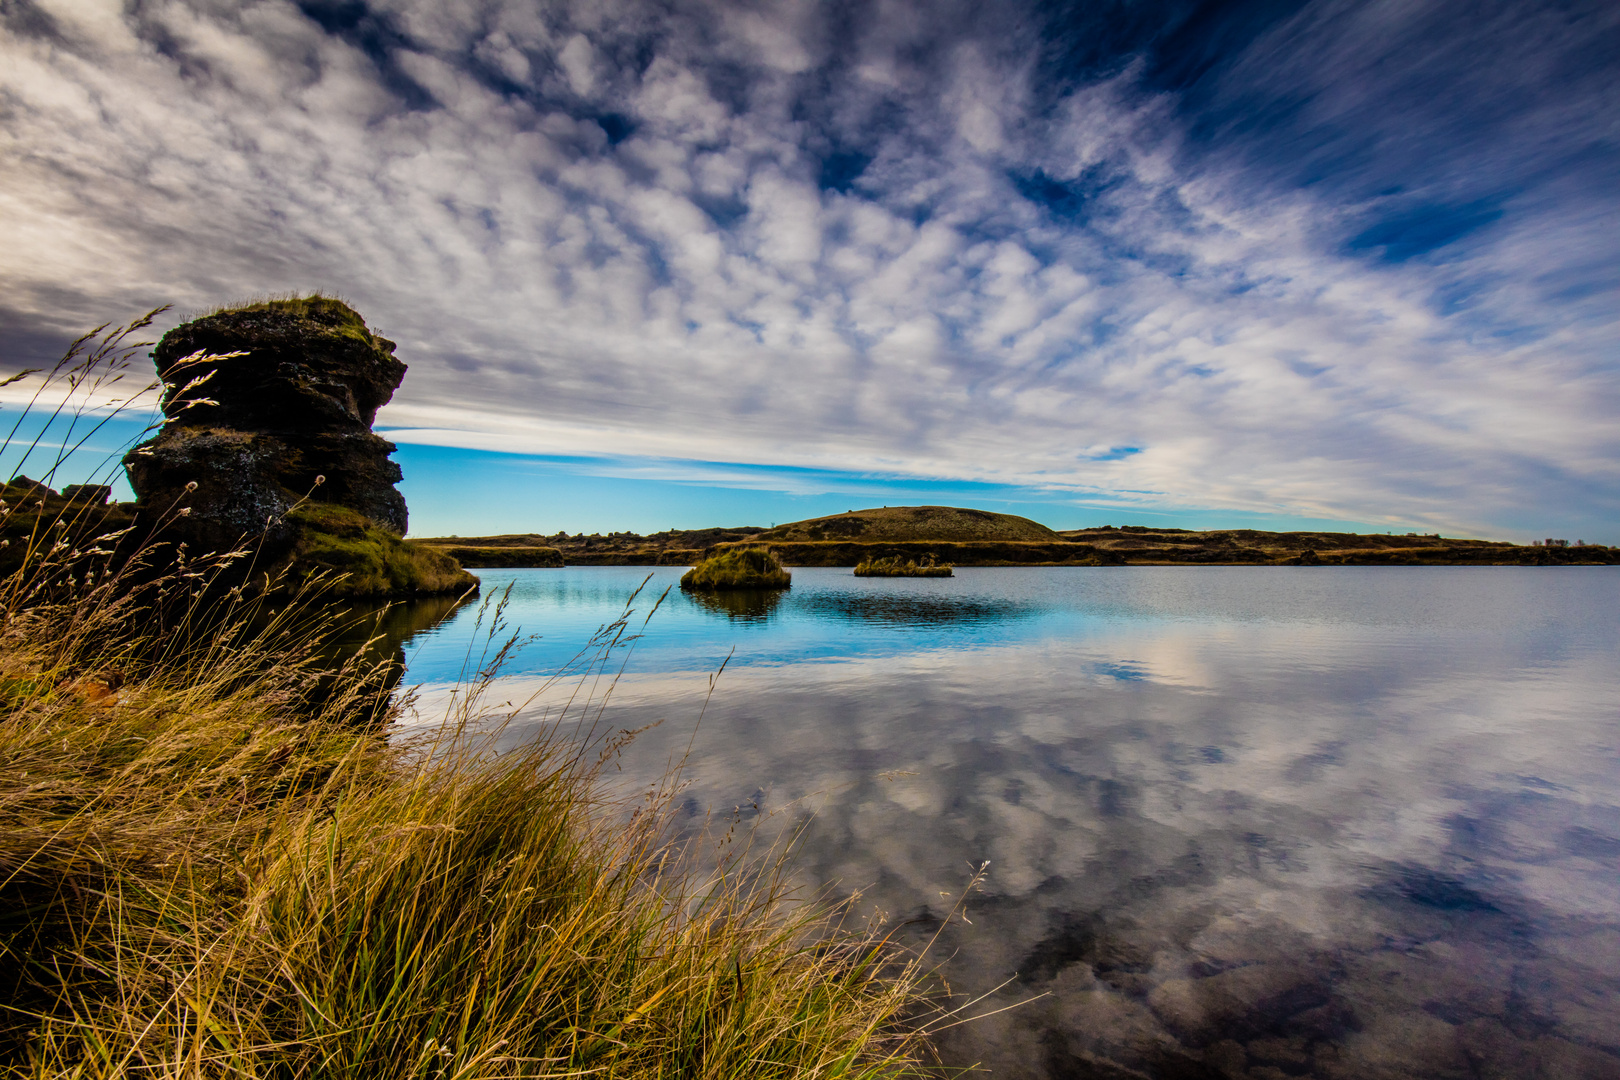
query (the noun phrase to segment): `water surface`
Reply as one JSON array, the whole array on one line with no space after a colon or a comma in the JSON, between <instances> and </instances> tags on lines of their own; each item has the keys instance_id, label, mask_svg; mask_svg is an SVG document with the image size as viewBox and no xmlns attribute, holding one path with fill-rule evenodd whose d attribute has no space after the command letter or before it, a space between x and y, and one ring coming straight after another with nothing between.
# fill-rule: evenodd
<instances>
[{"instance_id":1,"label":"water surface","mask_svg":"<svg viewBox=\"0 0 1620 1080\"><path fill-rule=\"evenodd\" d=\"M963 568L954 579L856 579L846 570L797 568L791 592L700 600L672 592L629 652L612 711L614 727L666 721L636 741L622 763L629 783L653 776L690 741L712 671L731 656L695 738L686 811L809 823L797 861L805 881L863 890L863 908L906 920L914 940L931 933L976 864L990 862L985 888L940 938L946 974L958 993L995 991L982 1007L1024 1006L940 1037L951 1064L984 1063L996 1077L1620 1077L1620 573L1610 568ZM648 574L635 625L680 568L481 571L486 595L512 585L508 620L541 635L510 673L514 692L566 663ZM466 608L408 644L409 681L439 683L462 670L474 611Z\"/></svg>"}]
</instances>

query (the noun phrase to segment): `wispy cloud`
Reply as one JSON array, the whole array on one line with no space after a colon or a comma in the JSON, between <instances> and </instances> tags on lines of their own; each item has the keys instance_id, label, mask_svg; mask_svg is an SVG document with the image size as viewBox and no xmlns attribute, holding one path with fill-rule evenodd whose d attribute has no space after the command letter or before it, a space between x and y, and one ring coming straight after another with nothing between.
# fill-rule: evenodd
<instances>
[{"instance_id":1,"label":"wispy cloud","mask_svg":"<svg viewBox=\"0 0 1620 1080\"><path fill-rule=\"evenodd\" d=\"M173 2L132 7L81 0L14 0L0 36L0 216L4 317L20 343L169 300L195 309L258 292L321 287L344 294L399 345L412 373L383 419L421 441L529 452L751 462L1015 484L1168 505L1504 529L1551 520L1620 521L1617 206L1616 71L1620 21L1611 5L1468 4L1097 5L605 3Z\"/></svg>"}]
</instances>

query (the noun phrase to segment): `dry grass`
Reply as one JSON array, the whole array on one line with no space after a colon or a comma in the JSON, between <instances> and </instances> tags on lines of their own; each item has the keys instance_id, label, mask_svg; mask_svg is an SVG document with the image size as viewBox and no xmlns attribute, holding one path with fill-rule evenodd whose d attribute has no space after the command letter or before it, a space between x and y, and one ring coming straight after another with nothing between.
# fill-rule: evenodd
<instances>
[{"instance_id":1,"label":"dry grass","mask_svg":"<svg viewBox=\"0 0 1620 1080\"><path fill-rule=\"evenodd\" d=\"M869 929L845 926L846 908L797 901L786 890L781 859L742 853L705 869L669 835L674 777L629 804L609 796L599 777L623 741L598 737L602 703L580 696L530 743L495 754L493 735L514 710L485 708L485 694L519 640L506 634L500 598L485 600L483 645L442 723L420 739L386 738L399 707L363 650L334 670L324 648L334 629L317 580L282 608L207 587L245 552L177 565L164 574L121 570L112 557L40 545L0 586L0 1075L15 1077L367 1077L878 1078L917 1075L926 1041L904 1018L919 1008L920 969ZM587 648L573 674L591 686L628 635L630 609Z\"/></svg>"}]
</instances>

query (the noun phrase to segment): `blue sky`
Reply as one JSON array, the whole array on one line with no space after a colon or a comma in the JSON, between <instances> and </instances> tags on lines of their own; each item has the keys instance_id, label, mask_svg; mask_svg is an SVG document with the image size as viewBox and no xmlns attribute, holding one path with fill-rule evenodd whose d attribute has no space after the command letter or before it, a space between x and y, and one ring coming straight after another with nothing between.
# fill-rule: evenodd
<instances>
[{"instance_id":1,"label":"blue sky","mask_svg":"<svg viewBox=\"0 0 1620 1080\"><path fill-rule=\"evenodd\" d=\"M692 3L345 0L133 3L15 0L0 11L0 371L39 362L87 327L170 303L178 316L256 295L322 289L352 301L411 368L378 425L399 444L414 532L593 531L758 523L895 502L945 502L1017 511L1059 527L1107 523L1359 528L1620 540L1620 9L1607 2Z\"/></svg>"}]
</instances>

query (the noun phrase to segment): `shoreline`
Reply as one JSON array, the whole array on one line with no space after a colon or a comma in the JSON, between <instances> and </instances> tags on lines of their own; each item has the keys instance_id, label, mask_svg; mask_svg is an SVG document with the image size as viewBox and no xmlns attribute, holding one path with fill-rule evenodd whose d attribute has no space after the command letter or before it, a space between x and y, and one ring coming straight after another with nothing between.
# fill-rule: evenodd
<instances>
[{"instance_id":1,"label":"shoreline","mask_svg":"<svg viewBox=\"0 0 1620 1080\"><path fill-rule=\"evenodd\" d=\"M765 545L787 566L849 566L874 558L928 559L961 567L982 566L1272 565L1613 565L1620 562L1620 549L1599 545L1551 547L1472 539L1387 534L1269 533L1252 530L1155 530L1128 527L1070 531L1051 541L998 540L894 539L885 541L773 539L761 528L674 530L644 536L628 532L571 536L567 533L421 538L415 542L450 554L465 566L475 568L586 566L690 566L723 550Z\"/></svg>"}]
</instances>

